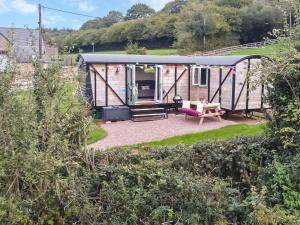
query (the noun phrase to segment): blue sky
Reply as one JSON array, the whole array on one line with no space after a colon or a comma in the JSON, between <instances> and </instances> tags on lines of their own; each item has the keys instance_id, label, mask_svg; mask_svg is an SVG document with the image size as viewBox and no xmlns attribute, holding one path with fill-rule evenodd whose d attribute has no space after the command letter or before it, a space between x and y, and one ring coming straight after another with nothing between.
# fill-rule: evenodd
<instances>
[{"instance_id":1,"label":"blue sky","mask_svg":"<svg viewBox=\"0 0 300 225\"><path fill-rule=\"evenodd\" d=\"M0 0L0 27L23 27L36 28L38 16L37 11L37 4L40 3L46 6L63 10L72 11L99 17L105 16L110 10L117 10L125 13L130 6L136 3L145 3L157 10L160 10L165 4L172 0ZM43 12L43 26L47 28L69 28L78 29L88 18L71 15L44 9Z\"/></svg>"}]
</instances>

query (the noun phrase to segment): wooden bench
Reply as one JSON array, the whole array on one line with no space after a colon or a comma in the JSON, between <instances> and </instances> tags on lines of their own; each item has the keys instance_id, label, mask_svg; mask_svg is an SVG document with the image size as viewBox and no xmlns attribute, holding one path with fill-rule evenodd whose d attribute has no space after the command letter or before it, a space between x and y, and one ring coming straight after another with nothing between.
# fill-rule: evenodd
<instances>
[{"instance_id":1,"label":"wooden bench","mask_svg":"<svg viewBox=\"0 0 300 225\"><path fill-rule=\"evenodd\" d=\"M197 108L198 109L193 111L198 112L192 115L187 114L189 113L184 113L184 118L187 119L187 116L191 116L195 117L195 115L199 115L197 117L201 118L200 119L199 125L200 127L203 123L205 118L213 117L217 117L221 123L222 119L221 117L224 113L225 112L219 109L220 108L219 104L214 103L204 104L203 103L203 108L202 113L199 109L199 102L193 102L192 100L191 104L192 106L196 106Z\"/></svg>"}]
</instances>

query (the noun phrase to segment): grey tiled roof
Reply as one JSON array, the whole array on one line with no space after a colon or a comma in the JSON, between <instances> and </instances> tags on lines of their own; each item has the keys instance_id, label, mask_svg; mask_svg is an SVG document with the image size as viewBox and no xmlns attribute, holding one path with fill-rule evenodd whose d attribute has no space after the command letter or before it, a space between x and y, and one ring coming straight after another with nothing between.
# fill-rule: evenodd
<instances>
[{"instance_id":1,"label":"grey tiled roof","mask_svg":"<svg viewBox=\"0 0 300 225\"><path fill-rule=\"evenodd\" d=\"M242 61L247 59L256 58L261 58L261 56L257 55L230 56L166 56L144 55L121 55L99 54L82 54L80 57L79 64L86 63L103 64L107 63L108 64L189 64L194 65L217 66L233 66Z\"/></svg>"},{"instance_id":2,"label":"grey tiled roof","mask_svg":"<svg viewBox=\"0 0 300 225\"><path fill-rule=\"evenodd\" d=\"M34 57L38 56L39 46L39 34L38 30L34 29L18 28L8 28L0 27L0 33L4 36L11 42L15 60L20 63L22 63L31 62L33 58ZM45 51L45 47L43 42L42 48L43 46L43 54Z\"/></svg>"}]
</instances>

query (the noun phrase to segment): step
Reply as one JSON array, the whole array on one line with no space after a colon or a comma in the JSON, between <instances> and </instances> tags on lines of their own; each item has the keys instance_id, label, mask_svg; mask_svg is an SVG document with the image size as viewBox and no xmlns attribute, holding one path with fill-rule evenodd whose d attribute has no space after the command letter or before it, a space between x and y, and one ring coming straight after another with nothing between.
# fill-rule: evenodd
<instances>
[{"instance_id":1,"label":"step","mask_svg":"<svg viewBox=\"0 0 300 225\"><path fill-rule=\"evenodd\" d=\"M138 117L148 117L161 116L165 116L168 114L166 113L155 113L153 114L141 114L133 115L131 116L135 118Z\"/></svg>"},{"instance_id":2,"label":"step","mask_svg":"<svg viewBox=\"0 0 300 225\"><path fill-rule=\"evenodd\" d=\"M165 108L141 108L139 109L130 109L131 112L148 111L152 111L165 110Z\"/></svg>"},{"instance_id":3,"label":"step","mask_svg":"<svg viewBox=\"0 0 300 225\"><path fill-rule=\"evenodd\" d=\"M166 118L162 116L159 117L157 116L155 117L146 117L132 118L132 121L135 122L144 122L149 121L162 120Z\"/></svg>"}]
</instances>

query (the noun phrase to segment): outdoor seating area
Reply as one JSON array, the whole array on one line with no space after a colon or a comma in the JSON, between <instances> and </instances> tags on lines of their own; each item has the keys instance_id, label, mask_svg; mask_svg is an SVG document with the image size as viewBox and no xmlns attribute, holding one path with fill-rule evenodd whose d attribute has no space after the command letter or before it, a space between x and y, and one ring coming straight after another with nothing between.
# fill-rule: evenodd
<instances>
[{"instance_id":1,"label":"outdoor seating area","mask_svg":"<svg viewBox=\"0 0 300 225\"><path fill-rule=\"evenodd\" d=\"M184 114L184 117L185 121L189 117L199 117L200 119L199 126L203 125L203 124L205 118L210 118L214 117L218 118L219 121L222 122L222 118L221 117L225 112L225 111L221 109L220 103L208 103L207 101L203 100L195 101L191 101L183 100L182 104L182 108L178 111Z\"/></svg>"},{"instance_id":2,"label":"outdoor seating area","mask_svg":"<svg viewBox=\"0 0 300 225\"><path fill-rule=\"evenodd\" d=\"M168 118L163 120L146 121L137 123L130 120L124 121L119 121L111 123L104 123L100 126L109 134L105 138L89 146L96 149L105 149L120 146L136 144L152 141L159 140L166 138L187 134L212 130L221 128L229 125L246 124L256 124L262 121L258 119L249 119L239 115L235 115L231 116L228 120L216 120L214 116L204 117L205 121L203 126L199 126L199 117L190 116L189 119L184 120L184 114L169 114Z\"/></svg>"}]
</instances>

